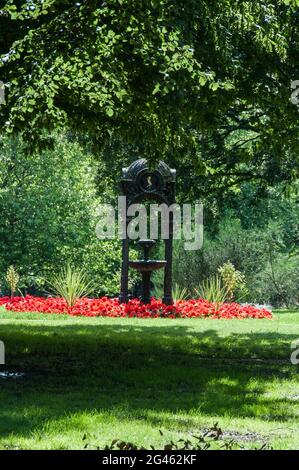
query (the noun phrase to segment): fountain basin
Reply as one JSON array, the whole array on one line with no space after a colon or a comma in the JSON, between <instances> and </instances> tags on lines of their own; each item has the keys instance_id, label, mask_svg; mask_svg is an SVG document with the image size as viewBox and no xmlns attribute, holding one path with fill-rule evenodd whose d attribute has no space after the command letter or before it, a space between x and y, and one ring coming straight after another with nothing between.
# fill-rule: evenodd
<instances>
[{"instance_id":1,"label":"fountain basin","mask_svg":"<svg viewBox=\"0 0 299 470\"><path fill-rule=\"evenodd\" d=\"M142 273L143 272L152 272L161 269L165 267L167 263L165 260L132 260L134 261L129 261L129 265L131 268L136 270Z\"/></svg>"}]
</instances>

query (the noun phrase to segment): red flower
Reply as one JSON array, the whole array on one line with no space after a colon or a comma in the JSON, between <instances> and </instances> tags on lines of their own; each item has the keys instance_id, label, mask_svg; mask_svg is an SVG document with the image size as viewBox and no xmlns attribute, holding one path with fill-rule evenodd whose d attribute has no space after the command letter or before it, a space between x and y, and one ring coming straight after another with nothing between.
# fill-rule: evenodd
<instances>
[{"instance_id":1,"label":"red flower","mask_svg":"<svg viewBox=\"0 0 299 470\"><path fill-rule=\"evenodd\" d=\"M0 305L5 305L7 310L15 312L29 312L59 314L66 314L76 316L96 317L94 316L121 317L156 318L160 317L167 318L191 318L208 317L218 319L229 319L236 318L240 319L249 318L272 318L272 313L264 309L258 309L252 306L243 306L236 303L226 303L219 306L201 299L182 300L171 306L164 305L161 300L152 298L148 305L143 305L139 299L130 300L127 304L119 304L118 299L111 299L104 297L98 299L82 298L72 307L68 307L64 299L48 297L47 298L27 296L25 297L6 297L0 298Z\"/></svg>"}]
</instances>

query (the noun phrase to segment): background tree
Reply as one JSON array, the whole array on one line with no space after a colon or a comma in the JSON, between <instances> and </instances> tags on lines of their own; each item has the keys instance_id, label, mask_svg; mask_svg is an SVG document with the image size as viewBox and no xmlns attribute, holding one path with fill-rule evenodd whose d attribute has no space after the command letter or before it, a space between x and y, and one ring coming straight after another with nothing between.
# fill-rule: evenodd
<instances>
[{"instance_id":1,"label":"background tree","mask_svg":"<svg viewBox=\"0 0 299 470\"><path fill-rule=\"evenodd\" d=\"M83 268L96 287L95 294L117 293L118 289L118 270L120 266L120 245L118 240L101 241L97 239L95 231L97 220L96 208L103 198L96 189L95 176L97 167L89 154L83 153L78 144L69 141L64 137L56 137L54 150L45 150L41 153L25 154L22 140L1 138L0 169L0 210L1 214L0 235L0 274L3 282L2 287L6 284L4 279L6 270L10 265L14 265L21 276L22 288L44 291L47 279L58 273L67 263L72 263L79 268ZM105 200L109 197L109 188L106 187ZM106 186L110 183L106 179Z\"/></svg>"},{"instance_id":2,"label":"background tree","mask_svg":"<svg viewBox=\"0 0 299 470\"><path fill-rule=\"evenodd\" d=\"M296 78L298 59L298 13L295 6L297 2L283 1L192 0L188 1L152 0L126 0L88 1L44 0L17 1L7 0L1 11L1 25L0 47L2 54L0 74L7 87L7 105L1 107L1 122L7 131L23 131L27 143L44 143L42 129L63 126L71 127L92 137L99 150L117 139L135 148L137 153L155 159L162 156L183 170L182 175L192 172L194 180L190 185L190 198L194 197L198 176L202 177L200 184L204 193L235 186L244 181L290 181L298 175L298 109L289 102L291 80Z\"/></svg>"}]
</instances>

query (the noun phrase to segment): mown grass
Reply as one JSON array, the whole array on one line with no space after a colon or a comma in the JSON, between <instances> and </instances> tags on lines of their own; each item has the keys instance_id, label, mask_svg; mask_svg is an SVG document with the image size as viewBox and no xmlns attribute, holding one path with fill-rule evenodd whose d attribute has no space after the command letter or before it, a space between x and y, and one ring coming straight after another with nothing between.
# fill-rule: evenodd
<instances>
[{"instance_id":1,"label":"mown grass","mask_svg":"<svg viewBox=\"0 0 299 470\"><path fill-rule=\"evenodd\" d=\"M147 448L151 443L159 448L165 441L198 432L218 422L229 438L233 437L247 447L259 446L265 442L277 449L299 449L299 390L298 375L299 367L290 364L291 342L299 337L299 312L291 311L276 312L274 320L216 320L204 319L168 320L164 319L144 320L139 319L79 318L67 316L6 312L3 307L0 311L0 338L6 346L6 365L0 369L26 372L23 379L0 380L1 408L0 433L0 448L49 449L81 449L84 445L82 438L86 433L88 442L103 446L115 438L132 441ZM163 430L165 436L160 436L159 429Z\"/></svg>"}]
</instances>

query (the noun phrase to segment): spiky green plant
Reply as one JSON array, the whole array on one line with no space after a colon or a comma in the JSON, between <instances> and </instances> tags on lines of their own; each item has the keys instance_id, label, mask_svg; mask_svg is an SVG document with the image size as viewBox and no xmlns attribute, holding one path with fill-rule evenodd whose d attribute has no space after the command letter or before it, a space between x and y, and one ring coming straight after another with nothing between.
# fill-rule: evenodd
<instances>
[{"instance_id":1,"label":"spiky green plant","mask_svg":"<svg viewBox=\"0 0 299 470\"><path fill-rule=\"evenodd\" d=\"M9 287L11 295L12 298L17 290L17 288L20 278L20 277L13 265L11 265L7 270L6 277L6 281Z\"/></svg>"},{"instance_id":2,"label":"spiky green plant","mask_svg":"<svg viewBox=\"0 0 299 470\"><path fill-rule=\"evenodd\" d=\"M69 264L63 268L59 274L53 277L54 278L48 282L52 291L56 295L65 299L67 305L71 307L75 305L76 301L80 298L88 296L94 289L91 283L82 269L74 268Z\"/></svg>"},{"instance_id":3,"label":"spiky green plant","mask_svg":"<svg viewBox=\"0 0 299 470\"><path fill-rule=\"evenodd\" d=\"M188 290L185 288L180 287L178 284L175 284L172 290L172 296L175 303L179 300L185 300L188 296ZM164 295L164 291L162 287L160 286L155 286L153 292L153 296L157 299L162 299Z\"/></svg>"},{"instance_id":4,"label":"spiky green plant","mask_svg":"<svg viewBox=\"0 0 299 470\"><path fill-rule=\"evenodd\" d=\"M185 300L188 296L188 290L185 288L184 288L177 284L175 284L172 290L172 296L175 303L180 300Z\"/></svg>"},{"instance_id":5,"label":"spiky green plant","mask_svg":"<svg viewBox=\"0 0 299 470\"><path fill-rule=\"evenodd\" d=\"M228 297L228 292L226 287L222 284L220 276L216 275L210 277L203 281L195 292L197 296L206 300L211 303L220 304L224 303Z\"/></svg>"}]
</instances>

